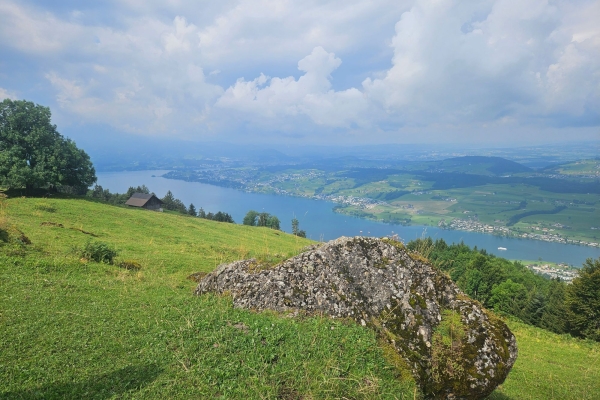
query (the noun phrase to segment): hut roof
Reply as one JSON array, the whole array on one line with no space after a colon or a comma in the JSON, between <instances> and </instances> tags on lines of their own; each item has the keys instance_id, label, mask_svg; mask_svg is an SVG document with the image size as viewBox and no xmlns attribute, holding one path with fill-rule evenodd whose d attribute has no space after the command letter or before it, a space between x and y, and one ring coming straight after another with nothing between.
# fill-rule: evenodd
<instances>
[{"instance_id":1,"label":"hut roof","mask_svg":"<svg viewBox=\"0 0 600 400\"><path fill-rule=\"evenodd\" d=\"M137 207L142 207L153 197L161 203L164 203L153 194L135 193L127 200L128 201L124 204Z\"/></svg>"}]
</instances>

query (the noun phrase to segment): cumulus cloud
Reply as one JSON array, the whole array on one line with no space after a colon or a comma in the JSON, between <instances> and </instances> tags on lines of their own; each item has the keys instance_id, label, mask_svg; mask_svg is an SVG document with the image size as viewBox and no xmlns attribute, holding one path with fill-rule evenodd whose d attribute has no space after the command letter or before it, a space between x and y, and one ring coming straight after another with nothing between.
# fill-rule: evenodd
<instances>
[{"instance_id":1,"label":"cumulus cloud","mask_svg":"<svg viewBox=\"0 0 600 400\"><path fill-rule=\"evenodd\" d=\"M84 27L58 18L51 13L42 11L33 7L29 7L13 2L8 1L0 3L0 44L15 48L22 52L30 54L50 54L64 51L73 47L90 34Z\"/></svg>"},{"instance_id":2,"label":"cumulus cloud","mask_svg":"<svg viewBox=\"0 0 600 400\"><path fill-rule=\"evenodd\" d=\"M46 2L0 2L0 50L4 56L0 65L0 95L43 91L48 85L60 111L76 122L107 122L119 130L145 134L234 135L243 128L248 132L310 131L322 139L345 132L370 139L395 140L417 132L447 132L451 141L457 135L476 135L484 127L525 133L570 127L597 127L600 123L600 46L600 1L492 0L335 0L277 1L273 0L205 2L202 7L186 1L126 0L74 10L70 4L58 2L61 11L49 10ZM17 72L23 77L19 82L12 78Z\"/></svg>"},{"instance_id":3,"label":"cumulus cloud","mask_svg":"<svg viewBox=\"0 0 600 400\"><path fill-rule=\"evenodd\" d=\"M16 93L13 92L0 87L0 101L6 99L16 100L17 98Z\"/></svg>"},{"instance_id":4,"label":"cumulus cloud","mask_svg":"<svg viewBox=\"0 0 600 400\"><path fill-rule=\"evenodd\" d=\"M385 48L386 37L392 32L393 25L402 12L409 8L413 0L383 0L375 1L353 0L311 0L299 1L258 0L232 2L199 32L199 45L208 63L222 63L237 62L241 59L252 65L265 65L265 63L288 63L299 59L316 47L320 46L337 53L372 52Z\"/></svg>"},{"instance_id":5,"label":"cumulus cloud","mask_svg":"<svg viewBox=\"0 0 600 400\"><path fill-rule=\"evenodd\" d=\"M207 107L222 91L221 87L206 82L204 71L195 54L195 40L197 28L182 17L175 17L171 24L164 23L154 20L142 20L131 23L127 31L103 27L94 28L94 41L80 51L93 59L95 63L75 62L63 68L55 68L43 74L56 91L56 99L61 108L89 122L106 122L124 131L149 134L181 133L193 129L194 125L205 117Z\"/></svg>"},{"instance_id":6,"label":"cumulus cloud","mask_svg":"<svg viewBox=\"0 0 600 400\"><path fill-rule=\"evenodd\" d=\"M364 112L367 108L367 104L361 92L354 88L342 91L331 91L331 73L340 66L342 61L332 53L328 53L321 47L315 47L311 53L298 62L298 69L305 73L296 80L293 76L282 78L270 78L262 74L252 81L240 79L219 98L216 104L219 107L242 111L254 119L294 117L300 115L308 116L315 124L336 127L346 127L353 123L359 123L364 117Z\"/></svg>"},{"instance_id":7,"label":"cumulus cloud","mask_svg":"<svg viewBox=\"0 0 600 400\"><path fill-rule=\"evenodd\" d=\"M534 119L550 118L557 113L568 114L574 117L584 117L586 113L597 113L598 89L600 66L600 36L590 23L579 24L598 14L598 3L589 3L587 7L575 9L567 3L550 4L542 0L535 0L524 2L513 0L479 1L442 0L435 2L418 0L410 11L405 12L396 26L396 33L392 41L394 51L393 64L382 79L365 79L362 86L371 99L404 122L420 125L432 121L457 124L473 122L491 122L513 118L525 123ZM574 24L564 24L564 19L578 21Z\"/></svg>"}]
</instances>

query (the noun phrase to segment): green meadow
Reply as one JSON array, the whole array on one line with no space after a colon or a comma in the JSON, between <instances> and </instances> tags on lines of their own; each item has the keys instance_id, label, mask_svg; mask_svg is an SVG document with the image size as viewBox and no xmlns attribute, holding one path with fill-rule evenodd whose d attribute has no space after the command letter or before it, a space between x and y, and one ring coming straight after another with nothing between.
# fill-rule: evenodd
<instances>
[{"instance_id":1,"label":"green meadow","mask_svg":"<svg viewBox=\"0 0 600 400\"><path fill-rule=\"evenodd\" d=\"M272 265L299 252L312 242L279 231L217 222L175 214L116 207L84 199L60 198L9 198L0 202L0 399L109 399L124 398L319 399L342 398L365 399L408 399L421 398L414 382L392 351L370 331L351 322L320 317L296 317L234 309L228 296L192 295L196 282L187 278L193 273L210 271L223 262L252 257ZM600 344L559 336L509 319L508 323L518 339L519 357L506 382L493 393L492 399L594 399L600 391ZM96 263L82 257L81 250L88 243L104 242L119 252L113 264ZM140 269L125 269L117 266L124 261L141 265Z\"/></svg>"},{"instance_id":2,"label":"green meadow","mask_svg":"<svg viewBox=\"0 0 600 400\"><path fill-rule=\"evenodd\" d=\"M596 159L590 159L586 160L580 160L572 162L561 164L554 167L547 169L550 171L566 175L577 176L585 175L586 176L595 176L597 177L600 173L600 160Z\"/></svg>"},{"instance_id":3,"label":"green meadow","mask_svg":"<svg viewBox=\"0 0 600 400\"><path fill-rule=\"evenodd\" d=\"M422 194L407 194L395 200L390 201L367 210L354 206L339 208L337 212L380 220L409 220L411 224L435 225L443 219L448 222L455 218L464 219L476 217L478 221L484 224L504 227L514 215L526 212L547 212L554 209L557 205L565 205L564 209L557 213L549 214L533 214L520 219L509 229L521 233L540 233L539 229L546 229L565 238L590 242L598 242L600 238L599 230L590 228L600 228L600 224L593 224L600 219L600 207L598 207L598 194L576 194L550 193L529 185L488 185L472 188L437 190L421 189L427 191ZM371 195L398 190L391 187L385 188L385 182L377 185L370 184L364 185L372 188ZM359 195L363 186L344 194Z\"/></svg>"}]
</instances>

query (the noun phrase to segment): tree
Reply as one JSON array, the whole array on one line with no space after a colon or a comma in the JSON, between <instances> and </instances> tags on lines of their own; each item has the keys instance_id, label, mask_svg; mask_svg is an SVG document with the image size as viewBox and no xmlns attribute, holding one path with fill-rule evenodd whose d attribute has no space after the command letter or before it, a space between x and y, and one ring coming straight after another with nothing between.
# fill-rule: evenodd
<instances>
[{"instance_id":1,"label":"tree","mask_svg":"<svg viewBox=\"0 0 600 400\"><path fill-rule=\"evenodd\" d=\"M257 226L259 226L266 227L267 225L268 220L270 216L270 214L265 212L258 214Z\"/></svg>"},{"instance_id":2,"label":"tree","mask_svg":"<svg viewBox=\"0 0 600 400\"><path fill-rule=\"evenodd\" d=\"M198 212L198 217L201 218L205 219L206 218L206 214L202 207L201 207Z\"/></svg>"},{"instance_id":3,"label":"tree","mask_svg":"<svg viewBox=\"0 0 600 400\"><path fill-rule=\"evenodd\" d=\"M579 272L579 276L573 280L572 284L567 287L566 294L567 322L570 333L576 336L590 339L600 341L600 258L593 260L589 257L583 265Z\"/></svg>"},{"instance_id":4,"label":"tree","mask_svg":"<svg viewBox=\"0 0 600 400\"><path fill-rule=\"evenodd\" d=\"M126 195L128 199L135 193L151 194L148 188L144 185L141 186L133 187L129 187L128 192L127 190Z\"/></svg>"},{"instance_id":5,"label":"tree","mask_svg":"<svg viewBox=\"0 0 600 400\"><path fill-rule=\"evenodd\" d=\"M522 317L523 321L529 324L536 326L540 326L541 319L544 314L547 302L547 300L543 293L537 288L535 288L528 293L528 297L526 305L522 311Z\"/></svg>"},{"instance_id":6,"label":"tree","mask_svg":"<svg viewBox=\"0 0 600 400\"><path fill-rule=\"evenodd\" d=\"M257 218L259 214L257 211L251 210L249 211L248 211L243 220L243 225L254 226L258 225L257 224Z\"/></svg>"},{"instance_id":7,"label":"tree","mask_svg":"<svg viewBox=\"0 0 600 400\"><path fill-rule=\"evenodd\" d=\"M191 203L188 209L188 214L195 217L197 216L197 213L194 205Z\"/></svg>"},{"instance_id":8,"label":"tree","mask_svg":"<svg viewBox=\"0 0 600 400\"><path fill-rule=\"evenodd\" d=\"M306 232L303 230L299 230L299 221L295 218L293 218L292 221L292 234L296 236L305 238L306 236Z\"/></svg>"},{"instance_id":9,"label":"tree","mask_svg":"<svg viewBox=\"0 0 600 400\"><path fill-rule=\"evenodd\" d=\"M234 221L230 214L219 211L213 216L215 217L211 218L215 221L222 222L234 223Z\"/></svg>"},{"instance_id":10,"label":"tree","mask_svg":"<svg viewBox=\"0 0 600 400\"><path fill-rule=\"evenodd\" d=\"M272 215L268 218L267 222L267 226L272 229L280 230L280 221L277 216Z\"/></svg>"},{"instance_id":11,"label":"tree","mask_svg":"<svg viewBox=\"0 0 600 400\"><path fill-rule=\"evenodd\" d=\"M88 155L82 150L77 148L74 142L69 139L65 139L56 129L56 125L51 125L51 114L50 109L27 101L5 99L0 104L0 184L9 188L25 188L28 193L37 188L58 189L68 189L77 193L84 194L89 186L96 182L95 170Z\"/></svg>"},{"instance_id":12,"label":"tree","mask_svg":"<svg viewBox=\"0 0 600 400\"><path fill-rule=\"evenodd\" d=\"M498 312L503 312L520 317L522 316L522 311L527 303L527 289L522 284L513 282L510 278L492 289L489 304Z\"/></svg>"},{"instance_id":13,"label":"tree","mask_svg":"<svg viewBox=\"0 0 600 400\"><path fill-rule=\"evenodd\" d=\"M557 333L566 333L566 317L565 296L566 284L558 279L552 279L549 287L546 306L543 311L542 315L539 322L539 326Z\"/></svg>"},{"instance_id":14,"label":"tree","mask_svg":"<svg viewBox=\"0 0 600 400\"><path fill-rule=\"evenodd\" d=\"M161 199L163 203L163 207L168 210L173 210L174 208L174 204L175 200L174 196L170 190L168 190L168 191L162 199Z\"/></svg>"},{"instance_id":15,"label":"tree","mask_svg":"<svg viewBox=\"0 0 600 400\"><path fill-rule=\"evenodd\" d=\"M265 212L261 213L254 210L249 210L243 220L243 225L254 226L259 226L268 227L274 229L280 230L280 220L275 216Z\"/></svg>"},{"instance_id":16,"label":"tree","mask_svg":"<svg viewBox=\"0 0 600 400\"><path fill-rule=\"evenodd\" d=\"M107 201L111 198L112 194L110 193L109 189L103 189L103 187L99 185L95 185L93 189L88 191L88 197L90 197Z\"/></svg>"},{"instance_id":17,"label":"tree","mask_svg":"<svg viewBox=\"0 0 600 400\"><path fill-rule=\"evenodd\" d=\"M175 198L170 189L166 194L161 200L163 201L163 207L168 210L175 211L185 214L188 212L187 208L181 200Z\"/></svg>"}]
</instances>

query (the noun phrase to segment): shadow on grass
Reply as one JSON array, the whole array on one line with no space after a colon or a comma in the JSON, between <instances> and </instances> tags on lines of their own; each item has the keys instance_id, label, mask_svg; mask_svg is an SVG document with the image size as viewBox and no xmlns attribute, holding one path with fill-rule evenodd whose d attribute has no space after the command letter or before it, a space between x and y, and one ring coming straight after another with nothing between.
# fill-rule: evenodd
<instances>
[{"instance_id":1,"label":"shadow on grass","mask_svg":"<svg viewBox=\"0 0 600 400\"><path fill-rule=\"evenodd\" d=\"M504 394L499 392L496 389L490 396L485 399L488 400L513 400L512 398Z\"/></svg>"},{"instance_id":2,"label":"shadow on grass","mask_svg":"<svg viewBox=\"0 0 600 400\"><path fill-rule=\"evenodd\" d=\"M163 370L153 363L149 365L135 366L127 367L80 382L74 382L56 383L20 391L0 393L0 400L17 399L27 400L40 399L104 399L118 397L127 392L136 391L151 383L159 376Z\"/></svg>"}]
</instances>

